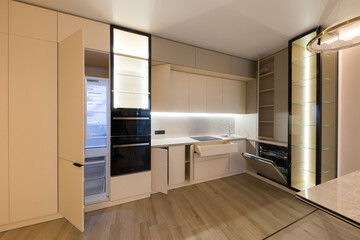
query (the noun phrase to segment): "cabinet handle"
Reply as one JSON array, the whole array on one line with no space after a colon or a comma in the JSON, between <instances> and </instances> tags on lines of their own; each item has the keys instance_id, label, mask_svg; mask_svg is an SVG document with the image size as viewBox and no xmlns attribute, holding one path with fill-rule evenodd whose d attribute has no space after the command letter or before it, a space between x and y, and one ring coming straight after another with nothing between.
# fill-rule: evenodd
<instances>
[{"instance_id":1,"label":"cabinet handle","mask_svg":"<svg viewBox=\"0 0 360 240\"><path fill-rule=\"evenodd\" d=\"M78 167L82 167L83 165L84 164L77 163L73 163L74 166Z\"/></svg>"},{"instance_id":2,"label":"cabinet handle","mask_svg":"<svg viewBox=\"0 0 360 240\"><path fill-rule=\"evenodd\" d=\"M151 118L147 117L113 117L113 120L148 120Z\"/></svg>"},{"instance_id":3,"label":"cabinet handle","mask_svg":"<svg viewBox=\"0 0 360 240\"><path fill-rule=\"evenodd\" d=\"M127 147L142 146L147 146L150 144L148 143L138 143L136 144L131 144L117 145L113 145L113 148L122 148Z\"/></svg>"}]
</instances>

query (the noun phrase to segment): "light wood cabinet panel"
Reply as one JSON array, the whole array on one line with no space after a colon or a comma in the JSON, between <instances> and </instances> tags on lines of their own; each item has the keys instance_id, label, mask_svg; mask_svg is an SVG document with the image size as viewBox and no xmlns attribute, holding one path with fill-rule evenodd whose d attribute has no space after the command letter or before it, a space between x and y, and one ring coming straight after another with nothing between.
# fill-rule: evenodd
<instances>
[{"instance_id":1,"label":"light wood cabinet panel","mask_svg":"<svg viewBox=\"0 0 360 240\"><path fill-rule=\"evenodd\" d=\"M8 155L8 113L8 50L8 35L0 33L0 134L0 197L0 225L8 223L9 219L8 211L9 207L8 196L9 198L8 177L8 162L9 164Z\"/></svg>"},{"instance_id":2,"label":"light wood cabinet panel","mask_svg":"<svg viewBox=\"0 0 360 240\"><path fill-rule=\"evenodd\" d=\"M103 51L110 52L110 25L87 19L62 13L58 13L58 42L60 42L74 33L80 29L83 29L84 33L84 43L86 48L94 49Z\"/></svg>"},{"instance_id":3,"label":"light wood cabinet panel","mask_svg":"<svg viewBox=\"0 0 360 240\"><path fill-rule=\"evenodd\" d=\"M151 179L152 191L155 192L161 192L167 194L168 190L168 186L167 182L168 176L168 167L167 169L168 163L167 165L168 159L168 150L165 148L152 148L151 151L151 175L152 181Z\"/></svg>"},{"instance_id":4,"label":"light wood cabinet panel","mask_svg":"<svg viewBox=\"0 0 360 240\"><path fill-rule=\"evenodd\" d=\"M231 56L224 54L198 48L196 48L196 68L208 70L216 72L231 74Z\"/></svg>"},{"instance_id":5,"label":"light wood cabinet panel","mask_svg":"<svg viewBox=\"0 0 360 240\"><path fill-rule=\"evenodd\" d=\"M242 140L238 141L234 141L231 143L237 143L238 145L238 152L230 154L229 168L229 172L232 173L240 173L245 172L246 168L246 161L241 154L247 152L246 149L246 140Z\"/></svg>"},{"instance_id":6,"label":"light wood cabinet panel","mask_svg":"<svg viewBox=\"0 0 360 240\"><path fill-rule=\"evenodd\" d=\"M206 85L207 77L202 75L192 74L190 74L190 83L189 94L190 100L189 98L190 104L190 112L197 113L202 113L206 112Z\"/></svg>"},{"instance_id":7,"label":"light wood cabinet panel","mask_svg":"<svg viewBox=\"0 0 360 240\"><path fill-rule=\"evenodd\" d=\"M168 164L169 174L168 172L169 185L173 185L177 184L182 183L185 181L185 147L186 146L183 145L179 146L169 146L169 157Z\"/></svg>"},{"instance_id":8,"label":"light wood cabinet panel","mask_svg":"<svg viewBox=\"0 0 360 240\"><path fill-rule=\"evenodd\" d=\"M10 36L9 47L9 159L10 217L10 223L57 213L57 44L50 42L14 36Z\"/></svg>"},{"instance_id":9,"label":"light wood cabinet panel","mask_svg":"<svg viewBox=\"0 0 360 240\"><path fill-rule=\"evenodd\" d=\"M170 77L171 79L170 72L170 65L168 64L164 65L152 66L151 75L151 105L152 111L157 112L165 112L170 111L170 104L171 106L170 97Z\"/></svg>"},{"instance_id":10,"label":"light wood cabinet panel","mask_svg":"<svg viewBox=\"0 0 360 240\"><path fill-rule=\"evenodd\" d=\"M211 113L222 113L222 78L208 77L206 83L206 112Z\"/></svg>"},{"instance_id":11,"label":"light wood cabinet panel","mask_svg":"<svg viewBox=\"0 0 360 240\"><path fill-rule=\"evenodd\" d=\"M223 92L222 94L223 98L222 107L223 113L234 113L245 114L246 112L246 83L244 82L237 81L233 80L229 80L223 79Z\"/></svg>"},{"instance_id":12,"label":"light wood cabinet panel","mask_svg":"<svg viewBox=\"0 0 360 240\"><path fill-rule=\"evenodd\" d=\"M189 73L175 71L171 71L171 111L176 112L189 112Z\"/></svg>"},{"instance_id":13,"label":"light wood cabinet panel","mask_svg":"<svg viewBox=\"0 0 360 240\"><path fill-rule=\"evenodd\" d=\"M0 0L0 33L8 33L8 8L9 0Z\"/></svg>"},{"instance_id":14,"label":"light wood cabinet panel","mask_svg":"<svg viewBox=\"0 0 360 240\"><path fill-rule=\"evenodd\" d=\"M111 178L111 201L120 200L126 198L133 197L146 194L150 194L151 190L151 171L146 171L138 173L129 174Z\"/></svg>"},{"instance_id":15,"label":"light wood cabinet panel","mask_svg":"<svg viewBox=\"0 0 360 240\"><path fill-rule=\"evenodd\" d=\"M236 57L231 57L231 74L240 76L256 78L256 73L257 65L256 61L253 61Z\"/></svg>"},{"instance_id":16,"label":"light wood cabinet panel","mask_svg":"<svg viewBox=\"0 0 360 240\"><path fill-rule=\"evenodd\" d=\"M274 140L280 141L287 142L288 138L288 127L287 129L288 123L288 49L284 49L274 55Z\"/></svg>"},{"instance_id":17,"label":"light wood cabinet panel","mask_svg":"<svg viewBox=\"0 0 360 240\"><path fill-rule=\"evenodd\" d=\"M84 66L84 50L83 31L81 29L58 44L58 133L59 189L59 213L63 216L81 231L84 231L84 169L85 155L85 139L86 135L85 130L85 89Z\"/></svg>"},{"instance_id":18,"label":"light wood cabinet panel","mask_svg":"<svg viewBox=\"0 0 360 240\"><path fill-rule=\"evenodd\" d=\"M44 40L55 42L57 41L57 12L50 10L14 1L10 1L9 14L9 33L15 35Z\"/></svg>"},{"instance_id":19,"label":"light wood cabinet panel","mask_svg":"<svg viewBox=\"0 0 360 240\"><path fill-rule=\"evenodd\" d=\"M152 36L151 40L152 42L152 60L181 65L191 67L195 67L195 47L188 45L172 41L158 37Z\"/></svg>"}]
</instances>

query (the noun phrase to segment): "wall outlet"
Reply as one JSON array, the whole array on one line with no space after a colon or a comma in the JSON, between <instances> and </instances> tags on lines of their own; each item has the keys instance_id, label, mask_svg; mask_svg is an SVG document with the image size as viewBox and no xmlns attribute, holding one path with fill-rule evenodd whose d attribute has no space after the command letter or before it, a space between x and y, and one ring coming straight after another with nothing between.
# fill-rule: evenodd
<instances>
[{"instance_id":1,"label":"wall outlet","mask_svg":"<svg viewBox=\"0 0 360 240\"><path fill-rule=\"evenodd\" d=\"M155 130L155 135L161 134L165 134L165 130Z\"/></svg>"}]
</instances>

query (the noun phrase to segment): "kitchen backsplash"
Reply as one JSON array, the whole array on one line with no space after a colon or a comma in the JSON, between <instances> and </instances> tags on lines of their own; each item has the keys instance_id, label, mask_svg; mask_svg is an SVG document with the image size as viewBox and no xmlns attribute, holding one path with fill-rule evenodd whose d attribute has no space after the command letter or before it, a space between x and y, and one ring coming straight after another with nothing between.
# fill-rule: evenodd
<instances>
[{"instance_id":1,"label":"kitchen backsplash","mask_svg":"<svg viewBox=\"0 0 360 240\"><path fill-rule=\"evenodd\" d=\"M191 136L214 135L222 135L228 132L229 123L231 123L231 133L241 135L255 137L256 135L256 114L252 114L228 116L218 116L214 115L208 116L191 116L187 115L183 116L173 115L169 114L169 116L163 115L152 115L151 124L151 130L152 138L186 137ZM155 130L165 130L165 134L155 135Z\"/></svg>"},{"instance_id":2,"label":"kitchen backsplash","mask_svg":"<svg viewBox=\"0 0 360 240\"><path fill-rule=\"evenodd\" d=\"M151 116L151 133L153 138L185 137L191 136L212 135L222 135L227 133L229 124L230 122L232 126L231 132L234 133L235 131L235 116L166 116L162 115L160 116ZM165 130L165 134L159 135L154 134L155 130Z\"/></svg>"}]
</instances>

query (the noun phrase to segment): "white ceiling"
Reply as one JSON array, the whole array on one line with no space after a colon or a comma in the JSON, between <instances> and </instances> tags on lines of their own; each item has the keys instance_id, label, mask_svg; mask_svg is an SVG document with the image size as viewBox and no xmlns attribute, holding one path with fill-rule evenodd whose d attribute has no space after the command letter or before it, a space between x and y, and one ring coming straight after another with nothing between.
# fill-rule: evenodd
<instances>
[{"instance_id":1,"label":"white ceiling","mask_svg":"<svg viewBox=\"0 0 360 240\"><path fill-rule=\"evenodd\" d=\"M96 20L142 31L161 37L224 53L255 60L260 56L266 56L286 47L290 39L320 25L327 27L339 21L360 15L360 0L22 0L25 2Z\"/></svg>"}]
</instances>

